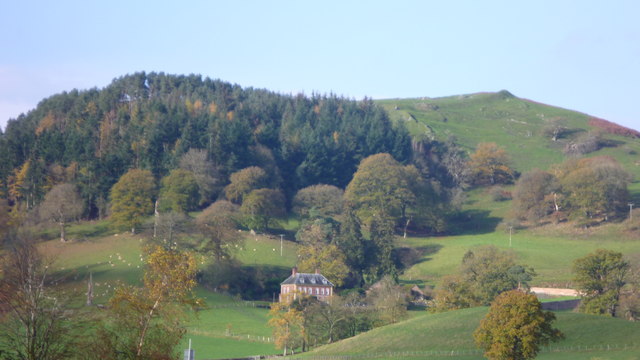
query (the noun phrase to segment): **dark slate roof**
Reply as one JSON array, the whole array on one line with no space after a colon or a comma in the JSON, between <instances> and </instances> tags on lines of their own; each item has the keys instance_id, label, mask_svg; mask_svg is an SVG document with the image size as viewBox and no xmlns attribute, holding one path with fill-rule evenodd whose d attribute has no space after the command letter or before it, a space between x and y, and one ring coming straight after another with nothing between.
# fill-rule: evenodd
<instances>
[{"instance_id":1,"label":"dark slate roof","mask_svg":"<svg viewBox=\"0 0 640 360\"><path fill-rule=\"evenodd\" d=\"M310 273L295 273L295 275L289 276L286 280L281 283L281 285L291 284L302 285L321 285L334 286L330 281L326 279L326 277L320 274Z\"/></svg>"}]
</instances>

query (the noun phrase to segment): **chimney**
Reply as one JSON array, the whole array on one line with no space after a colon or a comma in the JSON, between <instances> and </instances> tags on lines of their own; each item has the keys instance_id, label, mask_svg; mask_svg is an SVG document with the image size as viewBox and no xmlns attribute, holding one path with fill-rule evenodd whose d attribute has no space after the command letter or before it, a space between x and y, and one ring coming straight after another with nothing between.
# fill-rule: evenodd
<instances>
[{"instance_id":1,"label":"chimney","mask_svg":"<svg viewBox=\"0 0 640 360\"><path fill-rule=\"evenodd\" d=\"M318 268L315 269L315 274L320 274L320 273Z\"/></svg>"},{"instance_id":2,"label":"chimney","mask_svg":"<svg viewBox=\"0 0 640 360\"><path fill-rule=\"evenodd\" d=\"M293 267L292 270L292 276L295 276L297 273L297 267Z\"/></svg>"}]
</instances>

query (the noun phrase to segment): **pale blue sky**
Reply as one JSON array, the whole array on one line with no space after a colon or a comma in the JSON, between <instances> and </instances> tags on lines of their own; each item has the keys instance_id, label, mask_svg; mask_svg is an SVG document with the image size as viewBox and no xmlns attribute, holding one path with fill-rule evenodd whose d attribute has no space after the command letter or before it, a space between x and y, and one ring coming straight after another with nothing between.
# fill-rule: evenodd
<instances>
[{"instance_id":1,"label":"pale blue sky","mask_svg":"<svg viewBox=\"0 0 640 360\"><path fill-rule=\"evenodd\" d=\"M35 106L42 98L66 90L107 86L113 78L138 71L159 71L178 74L194 73L234 83L288 93L332 92L354 98L433 97L506 89L518 96L598 116L640 130L640 2L636 1L445 1L111 1L32 1L0 0L0 125Z\"/></svg>"}]
</instances>

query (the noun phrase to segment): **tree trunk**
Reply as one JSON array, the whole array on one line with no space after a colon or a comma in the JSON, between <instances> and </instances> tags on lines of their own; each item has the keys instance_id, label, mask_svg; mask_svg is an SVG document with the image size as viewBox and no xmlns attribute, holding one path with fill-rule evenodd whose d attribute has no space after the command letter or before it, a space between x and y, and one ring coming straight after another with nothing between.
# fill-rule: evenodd
<instances>
[{"instance_id":1,"label":"tree trunk","mask_svg":"<svg viewBox=\"0 0 640 360\"><path fill-rule=\"evenodd\" d=\"M59 223L60 229L60 239L62 243L66 242L65 235L65 224L63 220L62 219Z\"/></svg>"}]
</instances>

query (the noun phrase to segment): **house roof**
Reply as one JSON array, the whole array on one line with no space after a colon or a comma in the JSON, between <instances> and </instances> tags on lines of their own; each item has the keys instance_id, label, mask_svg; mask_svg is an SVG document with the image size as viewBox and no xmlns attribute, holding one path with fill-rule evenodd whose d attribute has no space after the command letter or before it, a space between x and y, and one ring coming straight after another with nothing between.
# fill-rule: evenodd
<instances>
[{"instance_id":1,"label":"house roof","mask_svg":"<svg viewBox=\"0 0 640 360\"><path fill-rule=\"evenodd\" d=\"M330 281L326 279L326 277L320 274L316 273L298 273L296 272L290 276L280 284L282 285L293 284L300 285L314 285L335 286Z\"/></svg>"}]
</instances>

